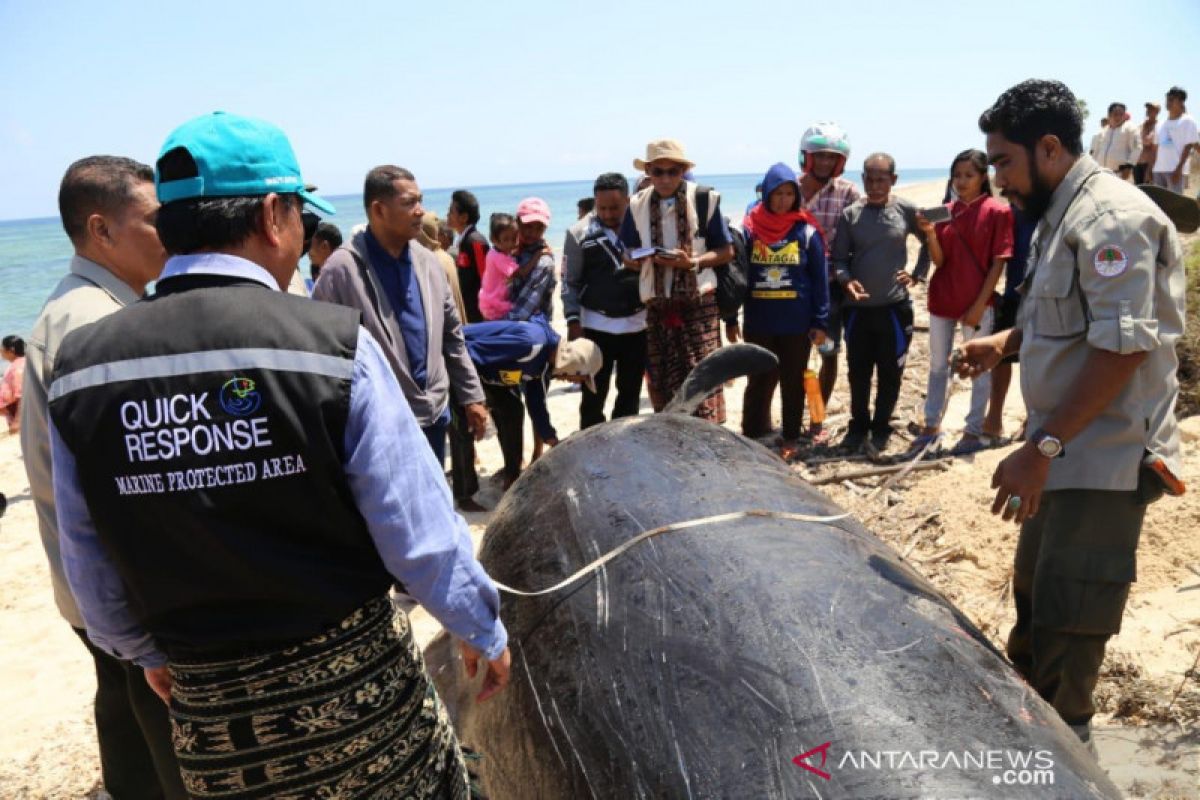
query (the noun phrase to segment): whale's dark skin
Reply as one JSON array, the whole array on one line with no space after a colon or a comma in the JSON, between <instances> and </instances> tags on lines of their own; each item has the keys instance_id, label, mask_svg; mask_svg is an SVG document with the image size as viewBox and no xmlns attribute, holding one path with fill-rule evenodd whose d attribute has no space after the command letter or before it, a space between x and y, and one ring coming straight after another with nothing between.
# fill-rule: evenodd
<instances>
[{"instance_id":1,"label":"whale's dark skin","mask_svg":"<svg viewBox=\"0 0 1200 800\"><path fill-rule=\"evenodd\" d=\"M1119 797L1119 792L1051 707L1028 686L969 621L879 539L849 518L830 523L752 517L662 534L640 544L592 575L553 595L529 598L504 595L501 606L513 654L511 683L502 693L477 705L448 641L435 641L426 655L440 692L452 710L461 741L483 756L475 768L490 798L972 798ZM755 509L825 516L841 511L766 449L714 424L677 414L624 418L572 436L533 465L505 496L487 531L479 558L495 580L519 589L545 588L645 530L708 516ZM998 784L1010 759L1032 754L1025 779L1041 785ZM829 776L796 765L792 758L829 744L803 761ZM997 768L981 762L1000 750Z\"/></svg>"}]
</instances>

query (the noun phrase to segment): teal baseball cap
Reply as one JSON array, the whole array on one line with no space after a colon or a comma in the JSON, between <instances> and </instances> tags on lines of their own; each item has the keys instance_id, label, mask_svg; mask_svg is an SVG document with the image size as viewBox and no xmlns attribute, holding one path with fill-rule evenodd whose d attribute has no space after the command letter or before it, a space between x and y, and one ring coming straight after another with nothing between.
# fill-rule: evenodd
<instances>
[{"instance_id":1,"label":"teal baseball cap","mask_svg":"<svg viewBox=\"0 0 1200 800\"><path fill-rule=\"evenodd\" d=\"M309 191L303 178L291 145L281 129L269 122L218 111L193 119L176 128L168 137L160 153L155 172L155 182L158 200L163 204L182 199L265 195L269 193L296 194L306 203L328 214L336 214L335 207ZM168 181L162 178L164 167L172 177Z\"/></svg>"}]
</instances>

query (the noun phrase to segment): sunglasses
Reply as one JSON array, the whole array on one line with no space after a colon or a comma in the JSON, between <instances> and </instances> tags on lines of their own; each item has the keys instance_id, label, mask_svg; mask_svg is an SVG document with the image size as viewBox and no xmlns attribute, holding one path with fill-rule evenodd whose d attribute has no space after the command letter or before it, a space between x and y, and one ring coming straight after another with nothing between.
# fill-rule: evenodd
<instances>
[{"instance_id":1,"label":"sunglasses","mask_svg":"<svg viewBox=\"0 0 1200 800\"><path fill-rule=\"evenodd\" d=\"M652 167L650 170L650 174L654 177L660 177L667 176L672 177L677 177L683 174L683 169L679 167L664 168L660 167Z\"/></svg>"}]
</instances>

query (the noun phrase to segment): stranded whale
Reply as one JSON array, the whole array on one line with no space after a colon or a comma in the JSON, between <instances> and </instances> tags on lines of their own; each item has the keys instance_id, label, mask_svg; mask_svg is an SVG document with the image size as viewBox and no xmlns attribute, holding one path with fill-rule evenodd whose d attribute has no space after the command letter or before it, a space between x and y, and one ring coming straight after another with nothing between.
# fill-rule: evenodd
<instances>
[{"instance_id":1,"label":"stranded whale","mask_svg":"<svg viewBox=\"0 0 1200 800\"><path fill-rule=\"evenodd\" d=\"M534 597L505 595L501 612L510 633L514 668L508 689L483 704L474 703L455 651L443 634L426 655L464 744L482 754L477 769L487 797L508 798L1119 797L1118 791L1068 728L961 613L874 535L849 518L816 523L840 511L768 450L721 427L678 413L620 419L572 436L525 472L503 500L486 533L480 559L496 581L523 590L550 586L638 535L657 527L691 523L641 542L561 591ZM710 376L717 384L728 375L716 368ZM714 384L692 387L693 397Z\"/></svg>"}]
</instances>

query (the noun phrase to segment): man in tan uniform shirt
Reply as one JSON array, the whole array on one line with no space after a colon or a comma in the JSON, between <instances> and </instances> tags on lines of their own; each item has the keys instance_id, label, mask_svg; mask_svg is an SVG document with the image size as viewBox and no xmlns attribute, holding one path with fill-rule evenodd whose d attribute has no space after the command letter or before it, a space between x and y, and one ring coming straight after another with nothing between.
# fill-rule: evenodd
<instances>
[{"instance_id":1,"label":"man in tan uniform shirt","mask_svg":"<svg viewBox=\"0 0 1200 800\"><path fill-rule=\"evenodd\" d=\"M99 156L79 160L69 167L60 186L59 203L63 226L75 249L69 271L48 298L28 339L20 440L42 540L48 559L57 608L93 656L97 682L95 717L104 787L114 798L186 798L172 744L167 708L146 682L141 669L99 650L87 638L82 617L67 584L60 554L49 437L47 386L61 342L73 330L98 320L137 300L149 282L160 274L167 257L154 228L158 208L151 167L126 158Z\"/></svg>"},{"instance_id":2,"label":"man in tan uniform shirt","mask_svg":"<svg viewBox=\"0 0 1200 800\"><path fill-rule=\"evenodd\" d=\"M1135 578L1136 550L1146 507L1166 491L1178 492L1179 438L1174 411L1178 391L1175 343L1184 330L1184 274L1180 244L1171 222L1147 197L1082 153L1082 123L1074 95L1060 82L1031 80L1007 90L980 119L999 188L1039 223L1032 244L1021 312L1015 329L966 344L961 372L970 376L992 368L1004 354L1020 351L1022 392L1028 409L1028 441L1000 463L992 480L997 492L992 511L1021 524L1013 583L1017 617L1006 648L1013 663L1085 741L1089 742L1094 690L1108 637L1118 632L1130 584Z\"/></svg>"}]
</instances>

